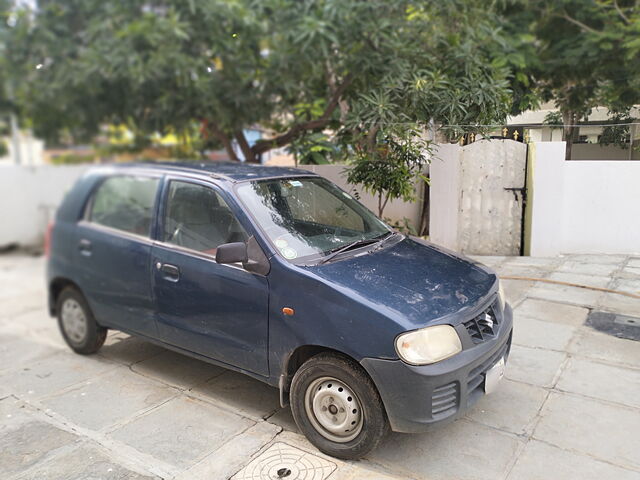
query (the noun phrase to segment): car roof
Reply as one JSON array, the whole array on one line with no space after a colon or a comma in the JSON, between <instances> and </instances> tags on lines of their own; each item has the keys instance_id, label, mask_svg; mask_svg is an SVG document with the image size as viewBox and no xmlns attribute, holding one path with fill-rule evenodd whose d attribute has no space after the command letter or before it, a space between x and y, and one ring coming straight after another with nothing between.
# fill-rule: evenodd
<instances>
[{"instance_id":1,"label":"car roof","mask_svg":"<svg viewBox=\"0 0 640 480\"><path fill-rule=\"evenodd\" d=\"M200 173L204 175L231 181L236 182L250 180L258 180L268 178L273 178L297 176L316 176L314 172L293 168L266 166L237 162L140 162L115 165L118 168L126 169L131 168L172 173L180 172L194 174Z\"/></svg>"}]
</instances>

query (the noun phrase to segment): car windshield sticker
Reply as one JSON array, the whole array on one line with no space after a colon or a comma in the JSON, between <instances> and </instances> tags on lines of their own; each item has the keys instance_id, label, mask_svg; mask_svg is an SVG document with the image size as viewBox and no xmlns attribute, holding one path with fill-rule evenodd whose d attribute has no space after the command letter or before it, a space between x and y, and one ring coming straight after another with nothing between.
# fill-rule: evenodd
<instances>
[{"instance_id":1,"label":"car windshield sticker","mask_svg":"<svg viewBox=\"0 0 640 480\"><path fill-rule=\"evenodd\" d=\"M295 259L297 256L297 252L293 248L287 247L286 248L282 248L281 251L282 255L287 259Z\"/></svg>"},{"instance_id":2,"label":"car windshield sticker","mask_svg":"<svg viewBox=\"0 0 640 480\"><path fill-rule=\"evenodd\" d=\"M276 239L274 243L275 243L276 247L282 249L288 246L288 242L286 240L282 239Z\"/></svg>"},{"instance_id":3,"label":"car windshield sticker","mask_svg":"<svg viewBox=\"0 0 640 480\"><path fill-rule=\"evenodd\" d=\"M302 186L302 182L293 180L288 182L290 186L295 187L300 187Z\"/></svg>"}]
</instances>

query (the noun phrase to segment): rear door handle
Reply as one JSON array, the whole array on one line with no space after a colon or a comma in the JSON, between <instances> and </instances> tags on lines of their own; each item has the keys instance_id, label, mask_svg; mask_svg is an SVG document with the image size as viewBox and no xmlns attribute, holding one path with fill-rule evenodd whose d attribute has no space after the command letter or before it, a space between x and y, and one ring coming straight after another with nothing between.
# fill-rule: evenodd
<instances>
[{"instance_id":1,"label":"rear door handle","mask_svg":"<svg viewBox=\"0 0 640 480\"><path fill-rule=\"evenodd\" d=\"M90 256L92 252L92 244L90 240L86 239L81 239L78 246L80 253L85 256Z\"/></svg>"},{"instance_id":2,"label":"rear door handle","mask_svg":"<svg viewBox=\"0 0 640 480\"><path fill-rule=\"evenodd\" d=\"M164 264L160 262L156 262L156 267L161 273L163 278L170 281L175 282L179 281L180 275L180 271L178 267L174 265L168 264Z\"/></svg>"}]
</instances>

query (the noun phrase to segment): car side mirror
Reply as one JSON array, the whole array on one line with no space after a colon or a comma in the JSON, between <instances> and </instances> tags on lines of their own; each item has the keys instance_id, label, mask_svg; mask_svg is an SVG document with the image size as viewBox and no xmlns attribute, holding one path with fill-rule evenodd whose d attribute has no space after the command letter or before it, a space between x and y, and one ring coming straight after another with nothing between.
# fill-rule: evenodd
<instances>
[{"instance_id":1,"label":"car side mirror","mask_svg":"<svg viewBox=\"0 0 640 480\"><path fill-rule=\"evenodd\" d=\"M217 247L216 256L216 262L221 264L244 263L248 261L247 254L247 245L243 242L233 242L220 245Z\"/></svg>"}]
</instances>

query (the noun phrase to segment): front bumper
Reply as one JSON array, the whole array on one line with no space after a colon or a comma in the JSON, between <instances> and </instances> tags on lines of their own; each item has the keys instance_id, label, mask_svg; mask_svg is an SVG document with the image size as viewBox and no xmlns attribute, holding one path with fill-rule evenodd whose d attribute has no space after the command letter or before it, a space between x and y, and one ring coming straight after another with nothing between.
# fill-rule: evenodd
<instances>
[{"instance_id":1,"label":"front bumper","mask_svg":"<svg viewBox=\"0 0 640 480\"><path fill-rule=\"evenodd\" d=\"M398 360L388 360L372 358L365 358L360 362L374 381L383 400L392 430L399 432L413 433L424 432L434 425L450 422L462 416L484 393L484 378L486 371L504 356L506 361L510 350L513 325L513 316L511 306L506 305L498 333L496 337L467 349L450 358L432 365L412 366Z\"/></svg>"}]
</instances>

